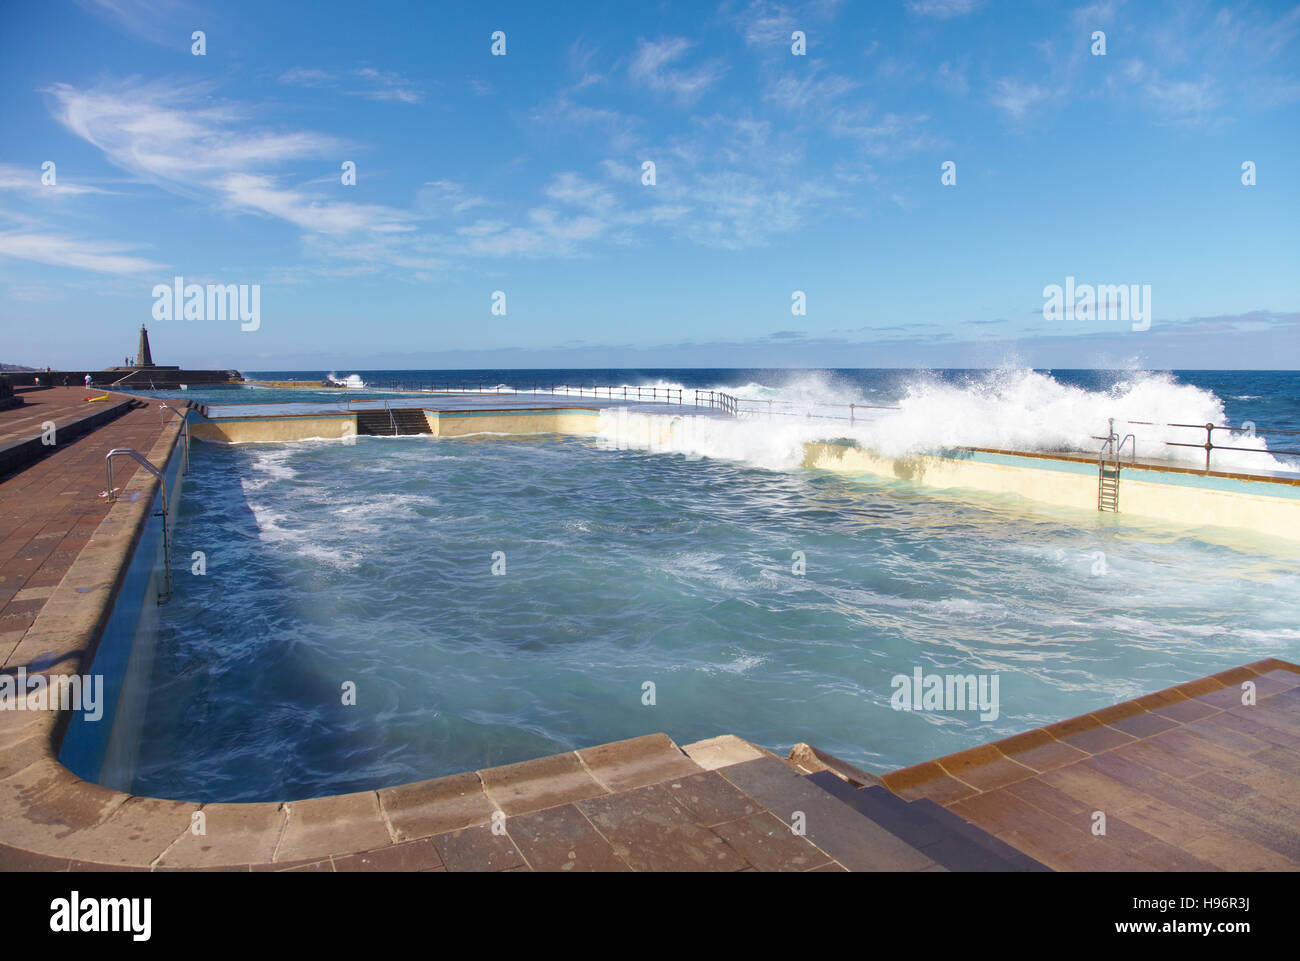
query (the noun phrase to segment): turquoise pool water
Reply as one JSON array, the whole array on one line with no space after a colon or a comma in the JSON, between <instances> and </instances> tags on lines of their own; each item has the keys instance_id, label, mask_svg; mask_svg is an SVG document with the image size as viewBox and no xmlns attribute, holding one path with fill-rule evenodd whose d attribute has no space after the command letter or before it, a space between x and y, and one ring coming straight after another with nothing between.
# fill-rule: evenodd
<instances>
[{"instance_id":1,"label":"turquoise pool water","mask_svg":"<svg viewBox=\"0 0 1300 961\"><path fill-rule=\"evenodd\" d=\"M292 799L399 784L660 730L679 742L732 732L778 751L805 740L876 772L920 761L1261 657L1300 658L1296 556L1227 547L1191 534L1086 512L1030 512L1012 500L952 498L900 484L621 449L580 438L359 438L354 445L315 443L227 448L195 444L173 545L175 593L162 618L133 792L214 802ZM920 667L927 672L998 674L1001 716L986 722L973 713L906 713L891 709L892 678ZM207 573L191 574L193 552L204 552ZM341 703L346 683L356 685L356 706ZM792 572L795 551L804 552L806 574ZM655 705L643 704L644 682L655 684ZM504 552L505 574L493 575L494 552Z\"/></svg>"}]
</instances>

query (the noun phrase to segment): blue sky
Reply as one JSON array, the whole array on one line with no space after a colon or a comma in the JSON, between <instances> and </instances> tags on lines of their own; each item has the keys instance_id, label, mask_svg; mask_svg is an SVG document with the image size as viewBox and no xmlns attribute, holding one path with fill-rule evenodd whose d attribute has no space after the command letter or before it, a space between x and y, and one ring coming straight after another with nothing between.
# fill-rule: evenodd
<instances>
[{"instance_id":1,"label":"blue sky","mask_svg":"<svg viewBox=\"0 0 1300 961\"><path fill-rule=\"evenodd\" d=\"M0 360L31 365L106 366L133 350L139 323L148 322L158 362L243 369L510 366L1033 366L1294 367L1300 354L1300 5L1260 2L997 3L992 0L681 4L190 3L183 0L8 0L0 10ZM195 284L260 284L261 328L214 320L152 320L153 287L178 275ZM1154 318L1146 332L1118 320L1043 319L1043 288L1070 276L1085 284L1150 284ZM806 292L807 315L791 314L793 291ZM490 313L495 290L506 292L506 316ZM341 184L342 162L356 163L356 185ZM506 33L506 56L490 53L495 30ZM940 183L944 162L956 163L956 186ZM793 31L806 34L806 56L791 52ZM1092 55L1095 30L1106 32L1106 55ZM205 32L206 55L192 54L193 31ZM1243 162L1255 163L1257 184L1242 185ZM55 162L56 184L40 183L44 162ZM656 184L642 184L644 161L655 162Z\"/></svg>"}]
</instances>

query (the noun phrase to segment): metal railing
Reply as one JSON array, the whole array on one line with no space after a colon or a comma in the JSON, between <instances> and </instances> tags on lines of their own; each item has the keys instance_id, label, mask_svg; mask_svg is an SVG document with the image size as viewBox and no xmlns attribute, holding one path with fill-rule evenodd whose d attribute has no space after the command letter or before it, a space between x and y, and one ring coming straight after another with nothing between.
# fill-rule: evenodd
<instances>
[{"instance_id":1,"label":"metal railing","mask_svg":"<svg viewBox=\"0 0 1300 961\"><path fill-rule=\"evenodd\" d=\"M460 394L488 394L502 396L543 394L552 396L589 397L680 406L692 406L716 409L733 416L737 416L738 399L723 392L688 388L620 385L539 383L512 386L451 382L419 383L405 382L380 382L366 385L365 390L413 393ZM688 393L692 394L692 401L685 400Z\"/></svg>"},{"instance_id":2,"label":"metal railing","mask_svg":"<svg viewBox=\"0 0 1300 961\"><path fill-rule=\"evenodd\" d=\"M1130 447L1130 457L1128 466L1133 467L1136 463L1136 436L1131 433L1124 435L1122 439L1114 428L1115 418L1109 418L1109 435L1092 435L1093 439L1103 441L1098 453L1099 465L1109 457L1114 469L1118 470L1123 464L1123 450L1126 445Z\"/></svg>"},{"instance_id":3,"label":"metal railing","mask_svg":"<svg viewBox=\"0 0 1300 961\"><path fill-rule=\"evenodd\" d=\"M183 470L188 472L189 462L190 436L188 428L188 423L186 415L165 403L159 404L160 428L164 422L166 417L165 411L170 411L180 418L184 437L184 459Z\"/></svg>"},{"instance_id":4,"label":"metal railing","mask_svg":"<svg viewBox=\"0 0 1300 961\"><path fill-rule=\"evenodd\" d=\"M158 596L157 604L167 604L172 592L168 525L169 505L166 477L150 461L139 452L131 448L114 448L105 457L106 479L107 483L105 495L110 502L114 502L117 492L113 485L113 476L112 461L115 456L124 455L136 460L138 464L156 477L161 485L162 503L162 511L153 515L163 517L162 527L164 558L164 592Z\"/></svg>"},{"instance_id":5,"label":"metal railing","mask_svg":"<svg viewBox=\"0 0 1300 961\"><path fill-rule=\"evenodd\" d=\"M710 390L701 390L694 390L695 406L720 410L733 417L738 417L738 399L731 395L721 392Z\"/></svg>"},{"instance_id":6,"label":"metal railing","mask_svg":"<svg viewBox=\"0 0 1300 961\"><path fill-rule=\"evenodd\" d=\"M798 402L751 398L737 398L737 405L749 405L738 409L740 415L766 415L769 420L777 416L793 417L805 419L826 419L846 421L851 424L858 421L858 411L883 410L900 410L897 406L874 405L858 403L838 404L819 402L800 404ZM849 414L825 414L813 413L817 409L826 409L847 410ZM784 408L798 408L794 410L776 409L778 406Z\"/></svg>"},{"instance_id":7,"label":"metal railing","mask_svg":"<svg viewBox=\"0 0 1300 961\"><path fill-rule=\"evenodd\" d=\"M1160 423L1136 421L1128 421L1129 424L1170 427L1201 430L1206 432L1204 443L1193 443L1170 441L1163 441L1166 446L1194 448L1205 450L1205 472L1211 471L1211 457L1214 450L1226 450L1273 455L1279 454L1300 456L1300 449L1277 449L1244 447L1213 443L1213 431L1227 432L1230 440L1232 432L1253 437L1258 434L1300 435L1300 430L1260 428L1249 422L1237 427L1208 423L1202 424Z\"/></svg>"}]
</instances>

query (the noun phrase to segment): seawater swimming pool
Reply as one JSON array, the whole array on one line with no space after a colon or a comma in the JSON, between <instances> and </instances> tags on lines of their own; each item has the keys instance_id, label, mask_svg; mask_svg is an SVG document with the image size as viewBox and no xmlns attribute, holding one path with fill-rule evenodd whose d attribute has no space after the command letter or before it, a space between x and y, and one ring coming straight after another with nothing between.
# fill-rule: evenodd
<instances>
[{"instance_id":1,"label":"seawater swimming pool","mask_svg":"<svg viewBox=\"0 0 1300 961\"><path fill-rule=\"evenodd\" d=\"M625 450L582 438L361 438L355 444L309 443L222 448L196 444L175 531L176 595L162 611L133 792L213 802L292 799L398 784L661 730L684 742L726 731L778 750L803 739L877 772L924 760L1264 656L1294 658L1300 647L1294 558L1231 549L1190 535L1080 511L1029 512L1008 498L953 499L898 483ZM999 674L1001 716L896 712L890 708L891 678L920 668L927 672ZM206 574L188 573L196 550L205 554ZM341 689L356 684L357 705L343 706ZM792 572L795 551L804 552L806 574ZM647 680L656 685L654 706L642 703ZM492 574L495 553L504 553L505 575Z\"/></svg>"}]
</instances>

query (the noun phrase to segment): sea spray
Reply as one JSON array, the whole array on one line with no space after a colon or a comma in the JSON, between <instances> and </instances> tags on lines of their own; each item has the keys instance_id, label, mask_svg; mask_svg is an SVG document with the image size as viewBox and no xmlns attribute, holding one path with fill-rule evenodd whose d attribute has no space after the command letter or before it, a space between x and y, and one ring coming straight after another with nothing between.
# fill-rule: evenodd
<instances>
[{"instance_id":1,"label":"sea spray","mask_svg":"<svg viewBox=\"0 0 1300 961\"><path fill-rule=\"evenodd\" d=\"M1136 371L1118 374L1108 390L1092 390L1061 383L1045 372L1011 367L971 373L958 383L926 372L911 374L888 395L864 395L861 389L820 373L799 376L780 386L718 384L715 389L741 398L741 416L735 419L685 413L675 419L663 415L602 413L597 434L606 446L723 458L770 469L793 469L803 462L805 442L845 438L891 458L960 447L1096 454L1113 418L1120 435L1134 433L1137 455L1195 466L1205 461L1200 448L1170 446L1169 441L1199 445L1205 441L1204 427L1173 427L1169 424L1226 424L1223 402L1209 390L1180 383L1169 373ZM1223 469L1282 470L1287 466L1268 454L1264 438L1235 433L1229 445L1250 450L1216 452L1215 466Z\"/></svg>"}]
</instances>

